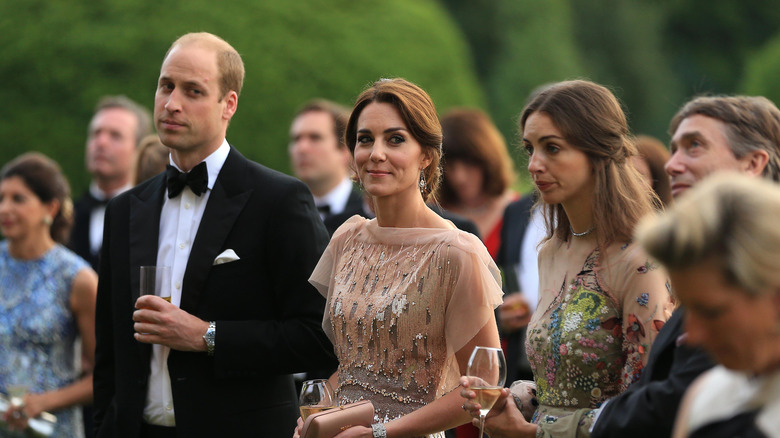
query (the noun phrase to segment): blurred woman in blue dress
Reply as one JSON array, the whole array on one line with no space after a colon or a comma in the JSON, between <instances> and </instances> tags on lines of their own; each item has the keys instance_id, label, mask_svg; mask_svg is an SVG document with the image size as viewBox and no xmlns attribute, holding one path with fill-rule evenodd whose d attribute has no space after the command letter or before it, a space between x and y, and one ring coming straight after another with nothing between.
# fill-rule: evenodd
<instances>
[{"instance_id":1,"label":"blurred woman in blue dress","mask_svg":"<svg viewBox=\"0 0 780 438\"><path fill-rule=\"evenodd\" d=\"M0 436L24 436L30 418L34 418L47 411L56 415L57 420L52 437L83 437L83 429L79 405L92 399L92 377L90 372L94 355L94 313L98 277L85 261L63 246L72 223L72 205L69 186L58 165L40 153L27 153L8 163L0 172L0 230L5 239L0 244L0 392L20 397L18 401L3 414L4 427L0 427ZM76 367L77 342L80 338L83 361L81 369Z\"/></svg>"}]
</instances>

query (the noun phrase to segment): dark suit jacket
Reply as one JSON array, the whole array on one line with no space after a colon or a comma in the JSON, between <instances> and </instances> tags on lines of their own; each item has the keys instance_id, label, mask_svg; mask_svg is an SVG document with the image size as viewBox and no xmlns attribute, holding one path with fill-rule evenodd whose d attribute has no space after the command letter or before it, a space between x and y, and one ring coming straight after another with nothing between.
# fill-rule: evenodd
<instances>
[{"instance_id":1,"label":"dark suit jacket","mask_svg":"<svg viewBox=\"0 0 780 438\"><path fill-rule=\"evenodd\" d=\"M102 203L93 197L88 189L74 204L74 224L72 229L68 247L85 260L90 263L93 269L97 271L99 267L99 253L92 253L90 243L90 236L91 214L94 208Z\"/></svg>"},{"instance_id":2,"label":"dark suit jacket","mask_svg":"<svg viewBox=\"0 0 780 438\"><path fill-rule=\"evenodd\" d=\"M520 291L519 279L516 278L515 266L521 262L520 255L526 229L529 222L531 209L535 201L533 195L529 194L509 204L504 211L503 225L501 231L501 243L497 257L497 263L504 273L504 292L510 294ZM511 333L502 335L506 342L507 382L512 382L516 380L533 380L533 375L525 351L526 330L522 329Z\"/></svg>"},{"instance_id":3,"label":"dark suit jacket","mask_svg":"<svg viewBox=\"0 0 780 438\"><path fill-rule=\"evenodd\" d=\"M178 437L251 436L291 437L298 415L295 389L289 373L334 366L332 347L321 329L324 300L307 281L328 241L327 234L315 209L310 191L299 181L248 160L232 148L212 190L191 250L183 282L180 308L206 321L217 321L215 355L172 350L168 358ZM139 285L138 265L155 265L161 212L166 191L164 173L111 200L107 208L98 291L96 323L97 345L94 378L95 424L99 437L138 437L147 390L151 346L134 341L132 315ZM233 249L241 259L212 267L213 260L226 249Z\"/></svg>"},{"instance_id":4,"label":"dark suit jacket","mask_svg":"<svg viewBox=\"0 0 780 438\"><path fill-rule=\"evenodd\" d=\"M340 226L348 219L356 214L361 215L363 214L363 196L360 190L354 187L353 187L344 209L341 213L326 217L323 222L330 236L332 236L336 230Z\"/></svg>"},{"instance_id":5,"label":"dark suit jacket","mask_svg":"<svg viewBox=\"0 0 780 438\"><path fill-rule=\"evenodd\" d=\"M592 433L592 437L614 437L651 438L671 436L672 431L678 408L684 393L690 384L702 373L715 364L703 350L685 345L677 346L677 340L684 331L684 309L678 308L660 331L652 346L647 364L642 373L640 380L631 385L628 390L609 401L599 416Z\"/></svg>"}]
</instances>

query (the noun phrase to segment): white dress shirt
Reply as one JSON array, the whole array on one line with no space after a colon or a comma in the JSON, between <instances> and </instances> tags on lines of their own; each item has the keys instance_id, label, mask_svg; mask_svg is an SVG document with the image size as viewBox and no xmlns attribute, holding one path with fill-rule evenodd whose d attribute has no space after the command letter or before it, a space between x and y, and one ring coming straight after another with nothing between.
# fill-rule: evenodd
<instances>
[{"instance_id":1,"label":"white dress shirt","mask_svg":"<svg viewBox=\"0 0 780 438\"><path fill-rule=\"evenodd\" d=\"M89 234L90 250L92 254L99 254L102 245L104 226L104 222L106 207L102 205L92 209L90 213L90 221ZM118 190L110 197L98 187L96 183L92 182L89 189L92 196L96 199L101 201L108 200L132 188L132 185L128 184Z\"/></svg>"},{"instance_id":2,"label":"white dress shirt","mask_svg":"<svg viewBox=\"0 0 780 438\"><path fill-rule=\"evenodd\" d=\"M211 192L221 169L224 164L230 150L229 144L224 139L222 145L205 159L208 175L207 190L200 196L196 196L187 185L180 195L169 199L166 192L161 214L157 259L157 266L171 266L171 303L179 307L181 300L183 279L192 245ZM146 403L143 416L145 423L162 426L175 426L174 405L167 361L170 348L154 344L152 348L151 367ZM170 164L180 170L173 161L169 158Z\"/></svg>"},{"instance_id":3,"label":"white dress shirt","mask_svg":"<svg viewBox=\"0 0 780 438\"><path fill-rule=\"evenodd\" d=\"M353 189L353 182L348 178L344 178L341 183L328 193L321 197L314 197L315 204L318 208L328 204L330 210L329 215L335 215L343 212ZM325 218L324 214L320 212L321 219Z\"/></svg>"},{"instance_id":4,"label":"white dress shirt","mask_svg":"<svg viewBox=\"0 0 780 438\"><path fill-rule=\"evenodd\" d=\"M516 266L516 270L520 288L523 294L526 298L532 312L536 309L539 299L538 246L542 239L546 236L546 232L542 208L533 208L527 225L524 234L523 242L521 246L520 263Z\"/></svg>"}]
</instances>

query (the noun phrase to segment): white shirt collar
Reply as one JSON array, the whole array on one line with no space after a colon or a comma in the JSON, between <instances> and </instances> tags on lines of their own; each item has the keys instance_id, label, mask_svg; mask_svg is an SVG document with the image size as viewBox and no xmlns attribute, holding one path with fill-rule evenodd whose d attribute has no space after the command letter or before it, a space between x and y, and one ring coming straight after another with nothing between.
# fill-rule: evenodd
<instances>
[{"instance_id":1,"label":"white shirt collar","mask_svg":"<svg viewBox=\"0 0 780 438\"><path fill-rule=\"evenodd\" d=\"M95 181L92 181L90 185L89 190L91 194L94 198L102 201L111 199L111 198L120 194L134 187L129 183L123 186L114 193L110 198L104 191L100 189Z\"/></svg>"},{"instance_id":2,"label":"white shirt collar","mask_svg":"<svg viewBox=\"0 0 780 438\"><path fill-rule=\"evenodd\" d=\"M212 190L220 171L224 164L230 151L230 146L226 139L223 139L223 141L219 148L206 157L205 161L206 163L208 175L208 182L207 186L209 190ZM169 155L169 163L181 172L182 170L173 162L171 154Z\"/></svg>"},{"instance_id":3,"label":"white shirt collar","mask_svg":"<svg viewBox=\"0 0 780 438\"><path fill-rule=\"evenodd\" d=\"M338 214L344 211L345 208L353 188L353 182L348 178L344 178L336 187L322 197L314 197L315 205L319 206L328 205L330 208L330 214Z\"/></svg>"}]
</instances>

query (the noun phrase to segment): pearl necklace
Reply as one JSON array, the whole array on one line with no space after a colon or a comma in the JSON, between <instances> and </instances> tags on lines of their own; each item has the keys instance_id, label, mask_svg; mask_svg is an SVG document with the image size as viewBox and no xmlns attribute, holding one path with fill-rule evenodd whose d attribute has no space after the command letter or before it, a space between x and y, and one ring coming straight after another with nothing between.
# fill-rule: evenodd
<instances>
[{"instance_id":1,"label":"pearl necklace","mask_svg":"<svg viewBox=\"0 0 780 438\"><path fill-rule=\"evenodd\" d=\"M589 234L595 230L595 225L590 227L589 229L585 231L580 233L574 232L570 224L570 231L574 237L581 237L585 236Z\"/></svg>"}]
</instances>

